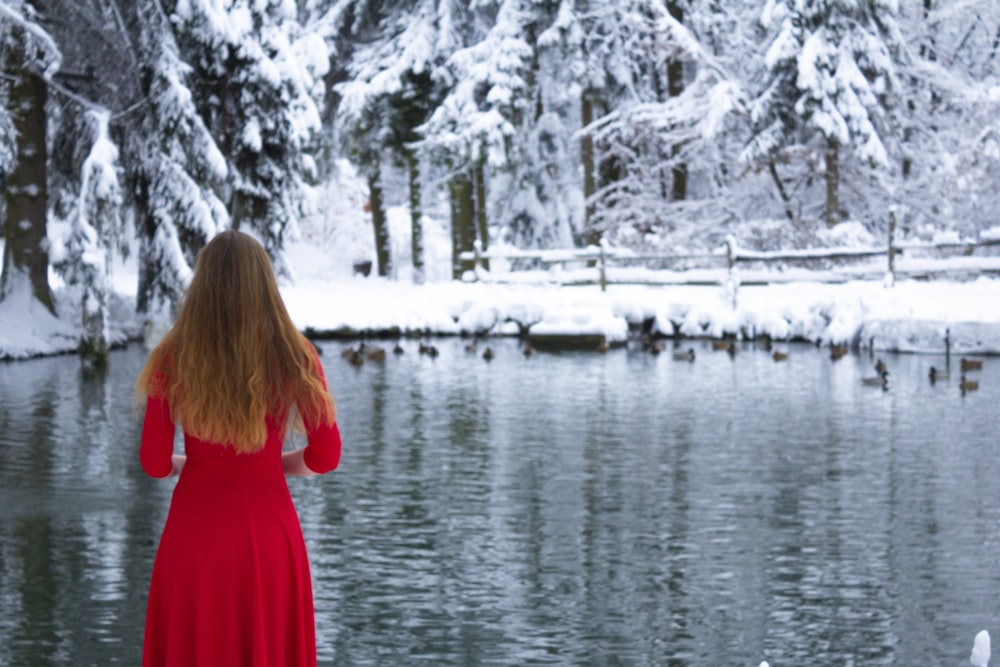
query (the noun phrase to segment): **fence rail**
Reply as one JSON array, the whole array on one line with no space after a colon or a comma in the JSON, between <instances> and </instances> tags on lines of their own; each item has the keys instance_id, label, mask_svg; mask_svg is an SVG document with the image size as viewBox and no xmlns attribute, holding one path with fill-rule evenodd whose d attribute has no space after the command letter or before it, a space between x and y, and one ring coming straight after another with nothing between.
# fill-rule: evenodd
<instances>
[{"instance_id":1,"label":"fence rail","mask_svg":"<svg viewBox=\"0 0 1000 667\"><path fill-rule=\"evenodd\" d=\"M531 272L514 270L500 273L486 269L488 260L534 260L548 269L544 277L535 279L567 285L599 284L603 292L608 284L685 284L694 285L717 284L762 284L795 280L815 280L823 282L843 282L850 279L869 278L886 278L893 283L899 275L925 276L953 273L1000 274L1000 256L974 256L977 249L1000 246L1000 238L984 238L976 241L929 243L895 240L894 216L890 216L888 240L884 247L832 248L774 251L755 251L739 247L732 236L728 237L724 246L715 252L695 254L636 253L628 249L610 247L606 242L578 249L552 250L520 250L507 247L484 252L477 241L472 252L459 253L458 260L473 263L473 279L491 282L528 282L516 276L528 277ZM787 263L814 260L861 260L884 256L885 264L844 266L824 271L788 271ZM627 267L646 262L671 263L701 259L703 265L681 269L642 269L629 271ZM948 258L920 258L908 266L900 264L899 257L921 252L952 253ZM782 271L765 270L746 275L739 270L740 265L782 263ZM565 266L573 263L584 264L584 268L565 272Z\"/></svg>"}]
</instances>

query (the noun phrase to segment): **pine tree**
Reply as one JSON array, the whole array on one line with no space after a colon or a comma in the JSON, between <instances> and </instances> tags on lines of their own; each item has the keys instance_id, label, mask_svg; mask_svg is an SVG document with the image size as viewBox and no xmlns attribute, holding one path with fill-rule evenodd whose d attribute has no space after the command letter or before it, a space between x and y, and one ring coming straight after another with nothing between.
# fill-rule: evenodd
<instances>
[{"instance_id":1,"label":"pine tree","mask_svg":"<svg viewBox=\"0 0 1000 667\"><path fill-rule=\"evenodd\" d=\"M0 39L0 59L3 65L4 79L10 83L6 93L9 123L0 122L7 137L14 136L14 144L0 148L0 158L8 164L13 163L9 174L4 173L4 235L5 241L2 272L0 276L0 301L27 289L32 298L54 315L55 305L48 281L47 212L48 202L47 175L47 142L46 123L47 79L58 69L62 55L52 38L35 19L36 9L32 3L26 2L13 6L0 5Z\"/></svg>"},{"instance_id":2,"label":"pine tree","mask_svg":"<svg viewBox=\"0 0 1000 667\"><path fill-rule=\"evenodd\" d=\"M315 160L321 123L319 108L323 94L321 81L329 66L326 47L320 36L304 32L297 21L297 4L292 0L262 3L241 0L221 6L208 0L193 0L177 4L172 17L182 58L194 67L190 81L197 109L226 159L228 167L226 201L235 229L245 224L260 237L281 274L289 272L282 255L286 239L298 238L298 220L312 212L312 184L318 175Z\"/></svg>"},{"instance_id":3,"label":"pine tree","mask_svg":"<svg viewBox=\"0 0 1000 667\"><path fill-rule=\"evenodd\" d=\"M753 135L743 156L747 164L764 165L775 175L776 185L781 186L775 165L793 158L821 163L825 179L825 220L830 227L846 216L840 204L840 175L846 151L861 163L882 171L892 170L890 152L893 148L895 125L893 116L898 86L896 70L900 49L898 29L895 23L895 2L890 0L862 3L837 0L769 0L764 8L760 22L770 30L765 60L768 71L767 83L752 104Z\"/></svg>"},{"instance_id":4,"label":"pine tree","mask_svg":"<svg viewBox=\"0 0 1000 667\"><path fill-rule=\"evenodd\" d=\"M390 242L380 193L383 155L407 172L411 217L411 243L415 282L422 282L424 270L420 157L417 147L417 128L424 123L435 104L436 89L431 76L440 59L436 51L438 43L438 17L433 0L421 0L397 8L392 15L377 17L380 37L355 49L349 80L336 88L342 97L338 110L337 128L344 149L358 168L369 176L378 274L387 276L390 271Z\"/></svg>"},{"instance_id":5,"label":"pine tree","mask_svg":"<svg viewBox=\"0 0 1000 667\"><path fill-rule=\"evenodd\" d=\"M134 192L140 248L137 305L139 312L155 315L179 300L188 283L197 253L215 234L229 225L229 215L219 193L228 173L226 160L199 114L188 81L192 76L192 69L180 60L177 44L157 0L144 0L135 6L134 22L135 40L141 53L151 56L140 64L138 75L144 100L143 111L124 146L123 155L130 190Z\"/></svg>"},{"instance_id":6,"label":"pine tree","mask_svg":"<svg viewBox=\"0 0 1000 667\"><path fill-rule=\"evenodd\" d=\"M424 138L420 145L433 163L447 172L453 210L452 220L462 228L453 230L454 256L473 249L472 244L485 225L478 224L475 203L479 198L474 188L466 188L467 184L478 183L483 196L488 189L493 195L481 199L501 203L493 217L497 226L506 229L506 241L525 246L537 246L534 240L536 229L550 221L529 194L534 186L529 177L519 178L516 172L524 157L520 137L527 138L536 110L532 77L537 64L530 25L534 17L529 0L503 0L496 8L480 5L474 10L453 17L455 49L437 73L446 93L420 131ZM456 263L453 270L457 276L467 268ZM490 239L481 238L484 248Z\"/></svg>"},{"instance_id":7,"label":"pine tree","mask_svg":"<svg viewBox=\"0 0 1000 667\"><path fill-rule=\"evenodd\" d=\"M108 360L110 335L111 260L122 239L123 227L121 208L123 201L118 174L118 150L108 135L109 113L105 111L92 111L87 114L92 140L91 150L81 166L80 193L63 262L58 267L69 285L79 285L83 334L80 344L80 354L98 367L106 365Z\"/></svg>"}]
</instances>

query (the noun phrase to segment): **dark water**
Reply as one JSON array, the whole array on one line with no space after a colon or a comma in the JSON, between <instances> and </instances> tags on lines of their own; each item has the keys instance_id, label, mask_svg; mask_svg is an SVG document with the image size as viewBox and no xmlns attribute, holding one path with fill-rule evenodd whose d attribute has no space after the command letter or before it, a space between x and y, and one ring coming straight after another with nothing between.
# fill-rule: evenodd
<instances>
[{"instance_id":1,"label":"dark water","mask_svg":"<svg viewBox=\"0 0 1000 667\"><path fill-rule=\"evenodd\" d=\"M291 481L313 564L321 665L594 665L745 666L946 665L965 665L977 630L1000 631L1000 458L997 454L1000 360L987 360L978 392L961 397L956 378L930 386L925 374L944 357L885 355L895 382L889 392L862 386L860 377L874 374L867 355L831 362L825 351L793 346L790 360L779 364L749 346L733 359L699 344L693 365L631 351L542 354L525 360L512 341L498 341L492 364L464 351L464 341L446 339L436 360L419 356L411 341L404 356L355 368L339 358L340 344L326 344L324 362L338 402L346 452L340 470L326 477ZM135 665L139 662L146 586L173 484L144 478L136 457L141 415L132 405L132 383L144 359L141 348L115 353L106 383L85 375L74 357L0 364L0 665Z\"/></svg>"}]
</instances>

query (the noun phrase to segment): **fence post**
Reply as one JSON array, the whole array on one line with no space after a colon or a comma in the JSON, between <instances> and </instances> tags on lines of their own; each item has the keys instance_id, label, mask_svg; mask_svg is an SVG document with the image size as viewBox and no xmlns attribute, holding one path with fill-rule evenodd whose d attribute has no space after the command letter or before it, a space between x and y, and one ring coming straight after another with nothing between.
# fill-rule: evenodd
<instances>
[{"instance_id":1,"label":"fence post","mask_svg":"<svg viewBox=\"0 0 1000 667\"><path fill-rule=\"evenodd\" d=\"M897 220L897 207L893 205L889 207L888 234L888 246L887 250L888 264L887 286L893 286L895 281L895 264L896 248L894 243Z\"/></svg>"},{"instance_id":2,"label":"fence post","mask_svg":"<svg viewBox=\"0 0 1000 667\"><path fill-rule=\"evenodd\" d=\"M737 308L738 275L736 270L737 250L737 245L735 237L730 233L725 240L728 275L726 287L730 297L732 309L735 311Z\"/></svg>"},{"instance_id":3,"label":"fence post","mask_svg":"<svg viewBox=\"0 0 1000 667\"><path fill-rule=\"evenodd\" d=\"M606 272L605 251L606 239L602 238L599 242L599 282L601 291L605 293L607 283Z\"/></svg>"},{"instance_id":4,"label":"fence post","mask_svg":"<svg viewBox=\"0 0 1000 667\"><path fill-rule=\"evenodd\" d=\"M474 263L473 267L473 271L477 281L480 279L480 270L483 264L482 257L482 253L481 240L477 238L473 242Z\"/></svg>"}]
</instances>

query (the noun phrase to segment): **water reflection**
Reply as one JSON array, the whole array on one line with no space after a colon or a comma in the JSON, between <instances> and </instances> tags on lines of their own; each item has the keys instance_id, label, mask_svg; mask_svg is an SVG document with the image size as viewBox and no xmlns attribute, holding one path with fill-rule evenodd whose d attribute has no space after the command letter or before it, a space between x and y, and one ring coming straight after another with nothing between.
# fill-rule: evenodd
<instances>
[{"instance_id":1,"label":"water reflection","mask_svg":"<svg viewBox=\"0 0 1000 667\"><path fill-rule=\"evenodd\" d=\"M962 398L955 382L929 385L926 370L941 358L892 355L893 387L888 393L860 385L873 360L853 355L833 364L823 352L803 346L781 365L747 345L733 359L704 347L693 365L633 352L519 355L513 340L493 343L499 354L490 364L464 351L462 341L444 341L437 359L419 356L413 342L402 356L356 368L341 360L339 343L324 344L324 363L336 394L346 446L341 471L319 479L291 481L313 564L320 661L330 665L440 664L445 665L754 665L767 658L773 664L845 665L959 664L979 628L997 629L999 574L997 523L1000 518L1000 462L991 454L1000 420L995 411L1000 364L985 364L980 391ZM0 665L136 664L139 660L148 576L172 485L144 478L136 454L141 414L133 405L132 384L144 360L139 348L116 352L106 379L82 372L73 356L0 366Z\"/></svg>"}]
</instances>

